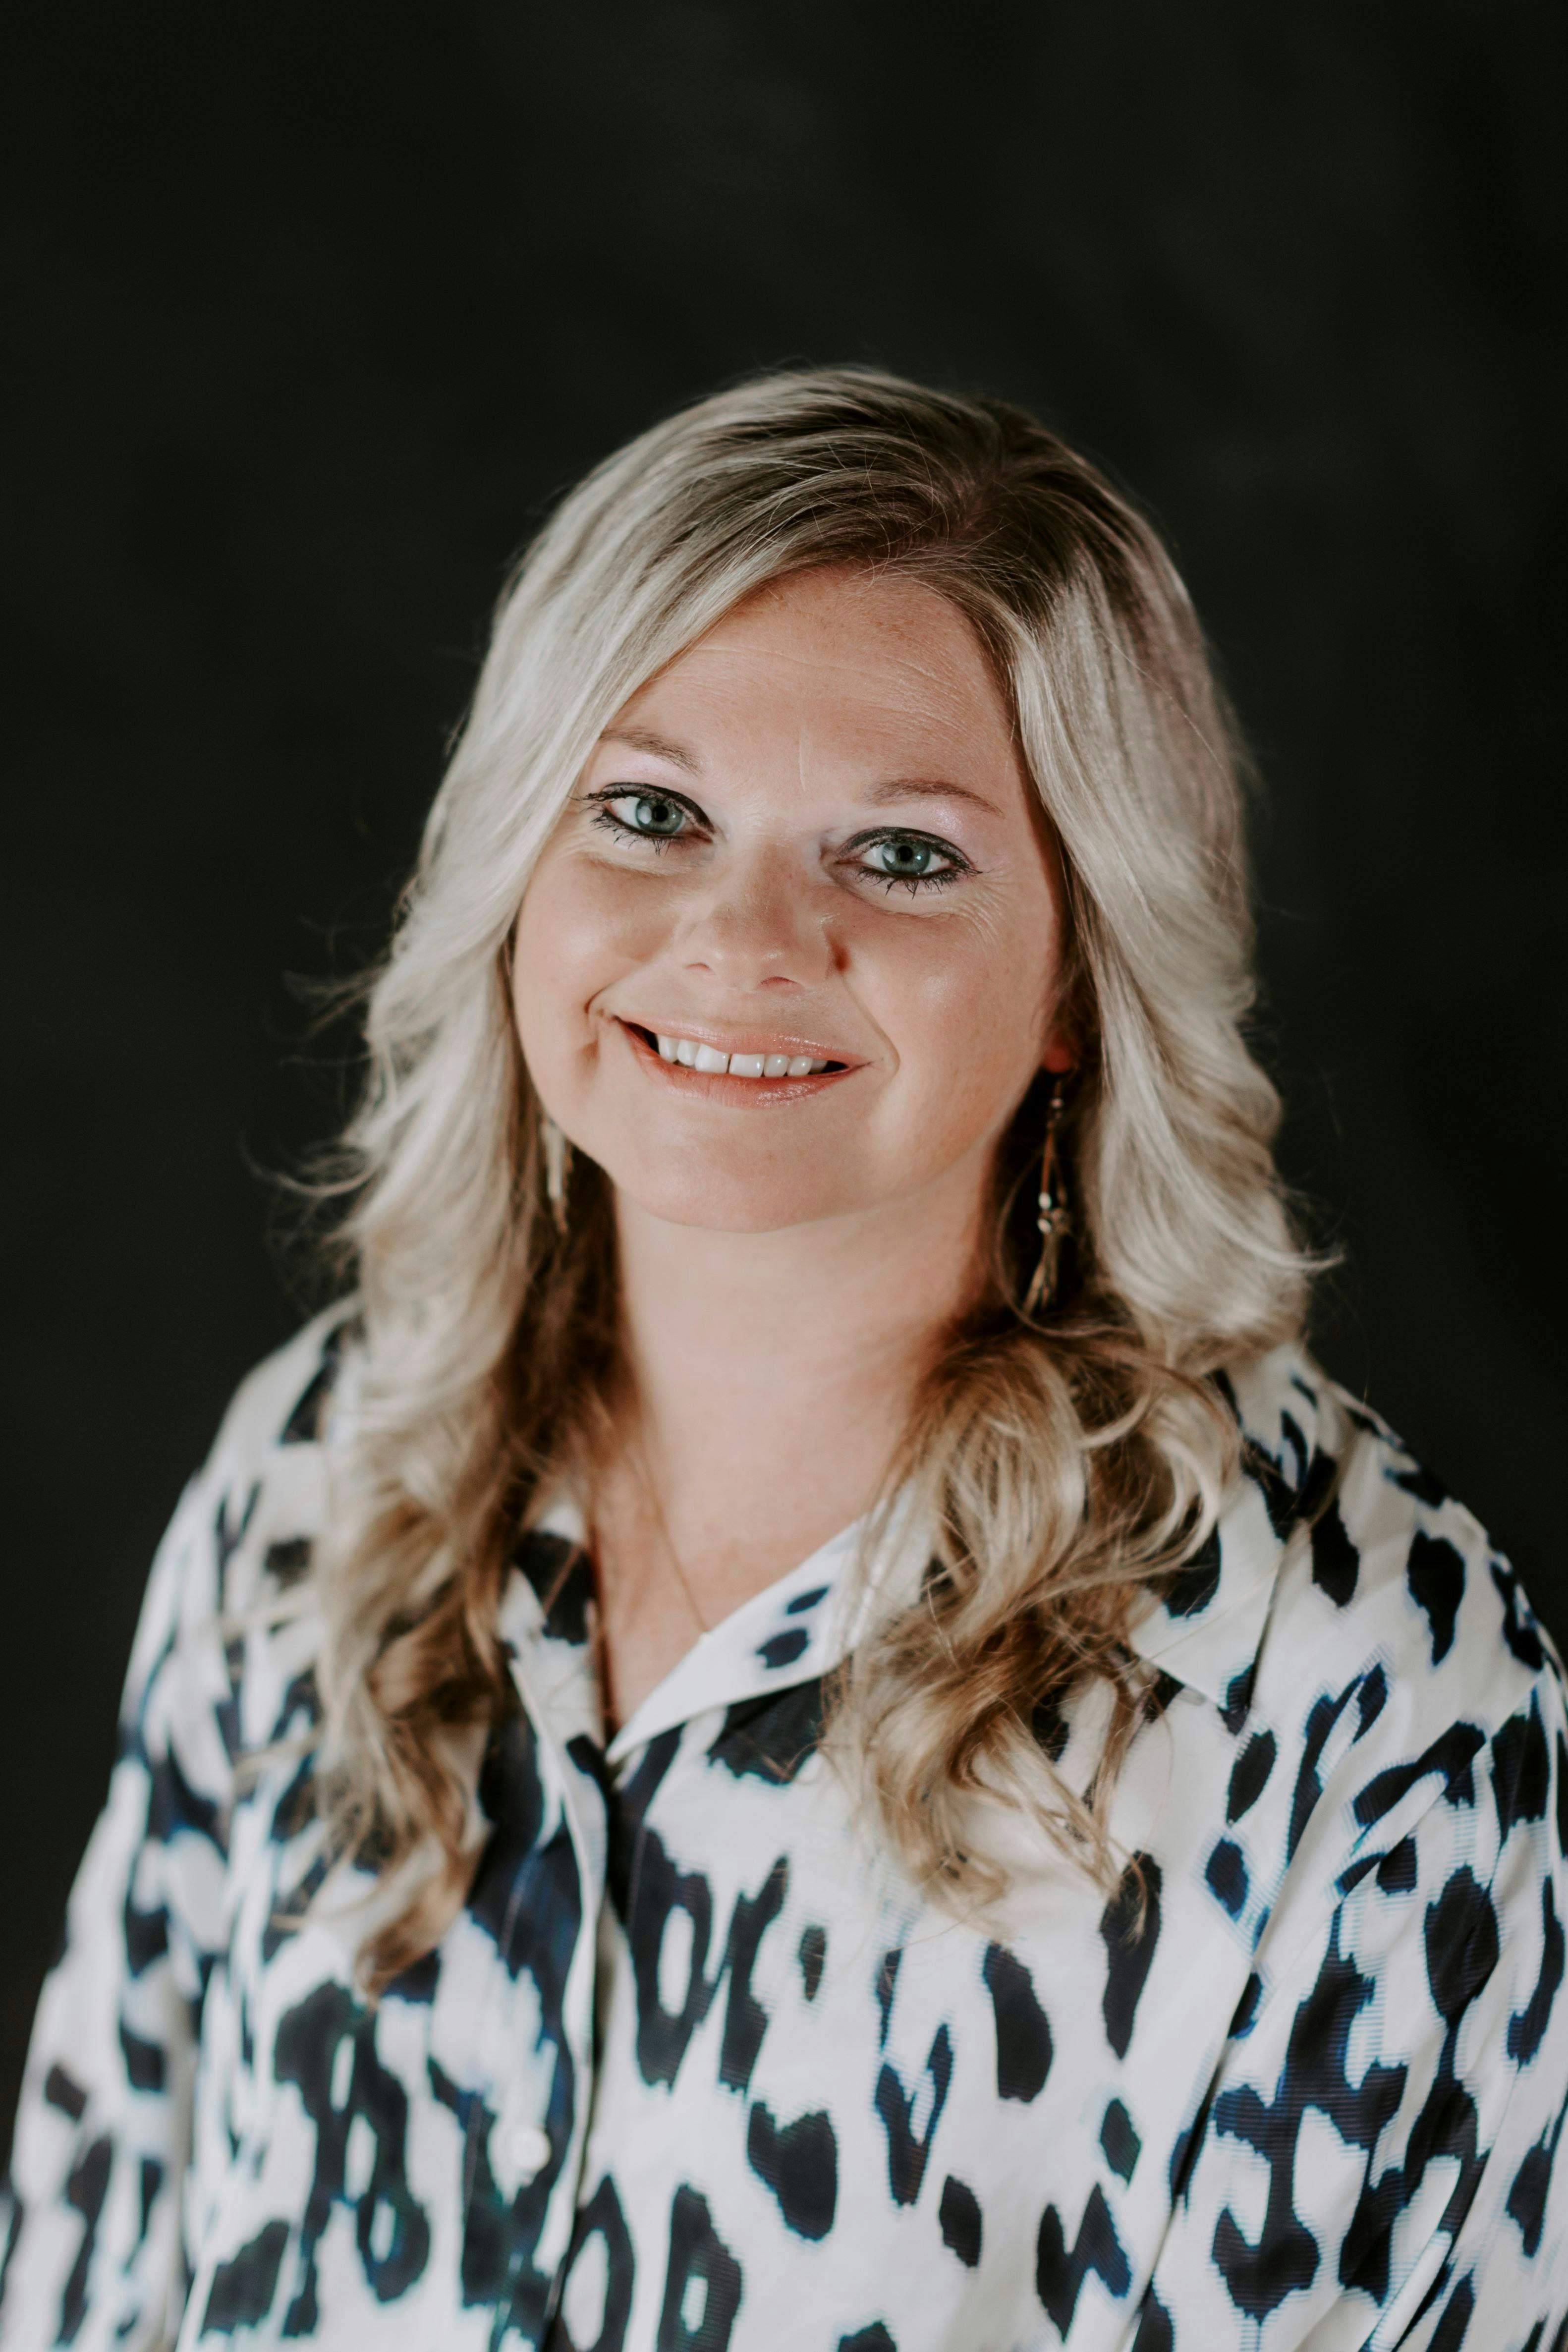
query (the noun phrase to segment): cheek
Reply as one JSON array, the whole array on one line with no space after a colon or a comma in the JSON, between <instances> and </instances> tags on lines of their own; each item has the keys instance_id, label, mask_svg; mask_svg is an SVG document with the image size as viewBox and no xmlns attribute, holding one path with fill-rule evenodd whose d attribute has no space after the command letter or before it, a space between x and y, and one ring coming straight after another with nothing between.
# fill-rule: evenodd
<instances>
[{"instance_id":1,"label":"cheek","mask_svg":"<svg viewBox=\"0 0 1568 2352\"><path fill-rule=\"evenodd\" d=\"M647 950L648 909L635 889L636 879L573 856L546 854L530 882L514 932L513 1001L520 1038L531 1068L539 1076L589 1042L593 1032L586 1010L594 997Z\"/></svg>"},{"instance_id":2,"label":"cheek","mask_svg":"<svg viewBox=\"0 0 1568 2352\"><path fill-rule=\"evenodd\" d=\"M881 1000L883 1023L900 1055L902 1074L922 1103L921 1116L945 1134L974 1133L1007 1118L1039 1065L1059 961L1055 910L1047 898L1026 910L979 908L954 920L945 938L921 941L916 926L879 961L874 985Z\"/></svg>"}]
</instances>

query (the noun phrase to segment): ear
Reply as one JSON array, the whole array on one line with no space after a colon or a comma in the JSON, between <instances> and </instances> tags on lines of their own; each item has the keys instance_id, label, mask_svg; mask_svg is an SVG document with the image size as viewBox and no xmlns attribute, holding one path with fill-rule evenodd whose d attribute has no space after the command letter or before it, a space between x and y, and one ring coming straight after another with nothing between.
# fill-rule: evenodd
<instances>
[{"instance_id":1,"label":"ear","mask_svg":"<svg viewBox=\"0 0 1568 2352\"><path fill-rule=\"evenodd\" d=\"M1077 1058L1075 1048L1069 1037L1061 1030L1053 1030L1048 1037L1041 1055L1042 1067L1053 1075L1061 1076L1073 1067Z\"/></svg>"}]
</instances>

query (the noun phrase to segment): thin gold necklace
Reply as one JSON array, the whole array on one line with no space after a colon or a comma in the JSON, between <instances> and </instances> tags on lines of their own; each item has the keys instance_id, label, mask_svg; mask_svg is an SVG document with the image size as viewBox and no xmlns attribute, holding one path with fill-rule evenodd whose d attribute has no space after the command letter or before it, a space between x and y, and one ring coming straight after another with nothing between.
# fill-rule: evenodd
<instances>
[{"instance_id":1,"label":"thin gold necklace","mask_svg":"<svg viewBox=\"0 0 1568 2352\"><path fill-rule=\"evenodd\" d=\"M662 1547L688 1610L702 1635L712 1630L700 1605L673 1542L667 1519L640 1434L627 1439L627 1447L637 1479L653 1515Z\"/></svg>"}]
</instances>

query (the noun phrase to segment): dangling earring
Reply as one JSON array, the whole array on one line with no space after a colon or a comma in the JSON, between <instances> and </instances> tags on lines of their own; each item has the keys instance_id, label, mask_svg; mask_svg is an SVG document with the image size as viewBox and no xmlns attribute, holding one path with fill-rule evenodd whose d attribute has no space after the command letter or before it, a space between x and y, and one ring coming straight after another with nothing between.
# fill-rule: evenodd
<instances>
[{"instance_id":1,"label":"dangling earring","mask_svg":"<svg viewBox=\"0 0 1568 2352\"><path fill-rule=\"evenodd\" d=\"M1071 1226L1070 1216L1060 1195L1061 1184L1056 1167L1057 1137L1064 1108L1062 1076L1056 1076L1047 1106L1037 1223L1041 1238L1041 1255L1023 1301L1023 1313L1035 1315L1054 1292L1061 1250Z\"/></svg>"},{"instance_id":2,"label":"dangling earring","mask_svg":"<svg viewBox=\"0 0 1568 2352\"><path fill-rule=\"evenodd\" d=\"M564 1234L567 1225L567 1189L572 1147L564 1133L548 1114L542 1112L540 1129L544 1167L546 1194L558 1233Z\"/></svg>"}]
</instances>

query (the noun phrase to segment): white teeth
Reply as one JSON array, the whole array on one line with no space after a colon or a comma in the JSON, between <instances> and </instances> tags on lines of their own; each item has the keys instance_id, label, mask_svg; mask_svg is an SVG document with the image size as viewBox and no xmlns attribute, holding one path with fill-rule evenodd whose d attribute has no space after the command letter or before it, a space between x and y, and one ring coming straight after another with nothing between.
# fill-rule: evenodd
<instances>
[{"instance_id":1,"label":"white teeth","mask_svg":"<svg viewBox=\"0 0 1568 2352\"><path fill-rule=\"evenodd\" d=\"M727 1074L749 1079L793 1077L819 1074L829 1066L827 1061L803 1055L791 1055L781 1053L729 1055L689 1038L654 1034L659 1058L707 1074Z\"/></svg>"}]
</instances>

